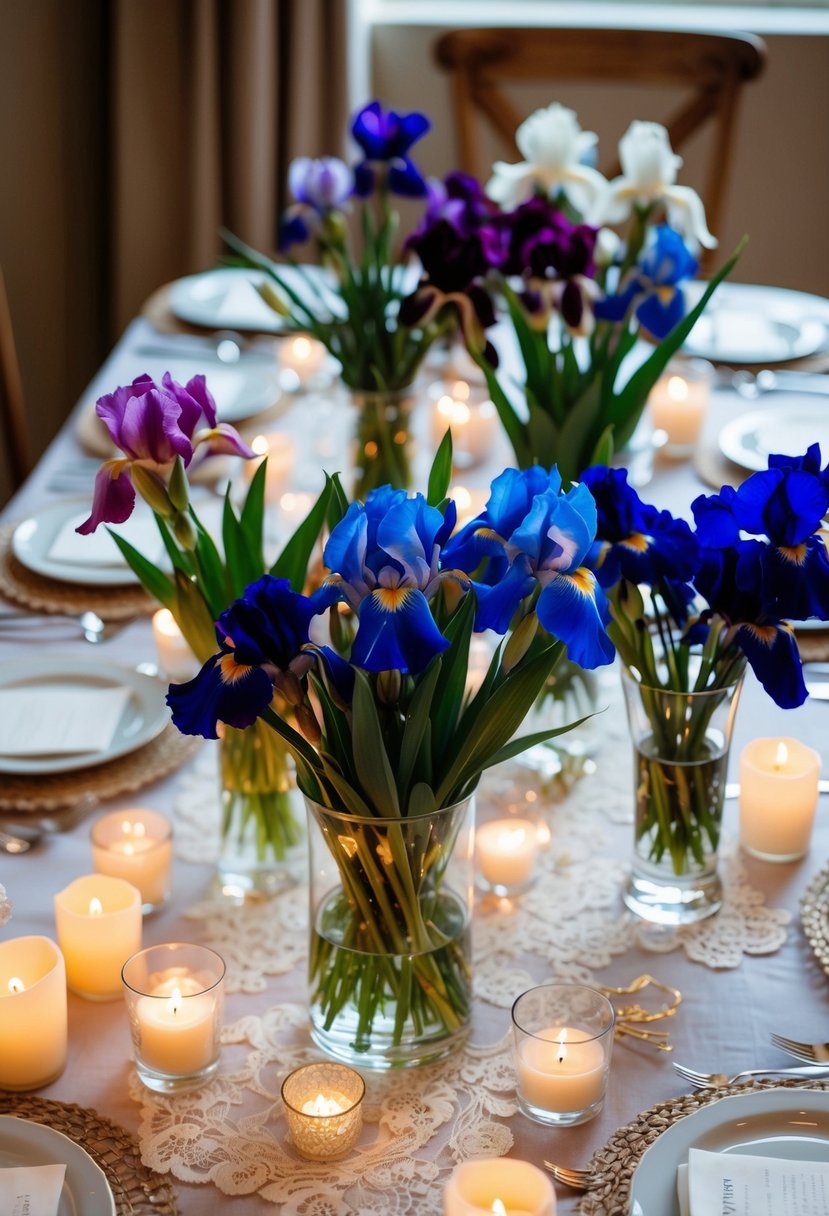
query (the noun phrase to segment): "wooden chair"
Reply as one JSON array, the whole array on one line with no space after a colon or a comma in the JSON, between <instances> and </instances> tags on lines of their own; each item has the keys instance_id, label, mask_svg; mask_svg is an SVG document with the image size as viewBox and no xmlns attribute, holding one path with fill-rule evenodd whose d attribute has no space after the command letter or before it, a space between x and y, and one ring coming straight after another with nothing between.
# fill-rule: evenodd
<instances>
[{"instance_id":1,"label":"wooden chair","mask_svg":"<svg viewBox=\"0 0 829 1216\"><path fill-rule=\"evenodd\" d=\"M21 381L12 328L10 313L3 275L0 268L0 423L5 458L15 488L19 487L31 471L32 460L30 443L26 421Z\"/></svg>"},{"instance_id":2,"label":"wooden chair","mask_svg":"<svg viewBox=\"0 0 829 1216\"><path fill-rule=\"evenodd\" d=\"M483 117L511 151L507 159L520 159L514 140L515 129L524 118L502 86L545 81L551 88L550 101L558 100L554 90L559 84L571 82L688 88L691 97L665 123L674 149L679 150L690 135L709 120L716 125L705 185L699 191L705 205L709 228L716 233L720 224L725 184L732 159L738 97L743 84L759 76L765 61L765 44L757 37L746 33L716 34L656 30L545 28L462 29L445 34L433 46L437 63L450 74L461 169L486 181L492 164L483 162L478 116ZM599 167L609 178L620 174L619 163Z\"/></svg>"}]
</instances>

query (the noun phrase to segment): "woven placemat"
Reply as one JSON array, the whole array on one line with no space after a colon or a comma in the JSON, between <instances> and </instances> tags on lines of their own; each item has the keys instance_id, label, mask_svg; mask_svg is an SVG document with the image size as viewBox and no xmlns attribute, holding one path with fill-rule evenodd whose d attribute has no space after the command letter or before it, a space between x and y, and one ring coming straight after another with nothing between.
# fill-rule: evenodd
<instances>
[{"instance_id":1,"label":"woven placemat","mask_svg":"<svg viewBox=\"0 0 829 1216\"><path fill-rule=\"evenodd\" d=\"M18 524L14 522L0 527L0 593L8 599L34 611L48 613L78 613L93 611L105 620L125 620L139 614L150 613L158 606L139 584L100 587L68 583L46 577L30 570L16 559L11 548L12 536Z\"/></svg>"},{"instance_id":2,"label":"woven placemat","mask_svg":"<svg viewBox=\"0 0 829 1216\"><path fill-rule=\"evenodd\" d=\"M35 812L55 811L74 802L87 793L103 800L138 790L171 773L194 755L201 743L201 738L182 735L171 722L155 739L130 753L97 766L59 774L23 776L4 774L0 786L0 811Z\"/></svg>"},{"instance_id":3,"label":"woven placemat","mask_svg":"<svg viewBox=\"0 0 829 1216\"><path fill-rule=\"evenodd\" d=\"M178 1216L178 1208L174 1191L167 1180L142 1163L138 1143L127 1131L90 1109L28 1095L16 1095L0 1092L0 1113L30 1120L58 1131L83 1148L103 1171L111 1188L118 1216Z\"/></svg>"},{"instance_id":4,"label":"woven placemat","mask_svg":"<svg viewBox=\"0 0 829 1216\"><path fill-rule=\"evenodd\" d=\"M829 975L829 864L813 877L803 894L800 904L801 923L805 935L824 971Z\"/></svg>"},{"instance_id":5,"label":"woven placemat","mask_svg":"<svg viewBox=\"0 0 829 1216\"><path fill-rule=\"evenodd\" d=\"M808 1081L765 1080L698 1091L655 1105L615 1132L606 1145L595 1152L588 1167L603 1175L603 1181L584 1195L579 1206L580 1216L628 1216L631 1179L645 1150L669 1127L687 1115L724 1097L760 1090L786 1088L829 1091L829 1081Z\"/></svg>"}]
</instances>

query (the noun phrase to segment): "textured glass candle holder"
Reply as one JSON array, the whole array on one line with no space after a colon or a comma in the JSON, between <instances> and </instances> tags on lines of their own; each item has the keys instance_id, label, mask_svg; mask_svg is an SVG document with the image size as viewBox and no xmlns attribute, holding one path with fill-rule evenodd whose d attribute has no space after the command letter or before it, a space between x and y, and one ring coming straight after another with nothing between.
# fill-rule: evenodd
<instances>
[{"instance_id":1,"label":"textured glass candle holder","mask_svg":"<svg viewBox=\"0 0 829 1216\"><path fill-rule=\"evenodd\" d=\"M123 966L122 977L138 1076L145 1086L157 1092L173 1092L201 1086L217 1072L219 1066L225 965L221 957L208 948L186 943L174 943L150 947L135 954Z\"/></svg>"},{"instance_id":2,"label":"textured glass candle holder","mask_svg":"<svg viewBox=\"0 0 829 1216\"><path fill-rule=\"evenodd\" d=\"M299 1155L312 1160L329 1160L343 1155L355 1145L362 1127L362 1104L366 1086L360 1074L342 1064L322 1062L303 1066L288 1075L282 1085L282 1095L290 1134Z\"/></svg>"}]
</instances>

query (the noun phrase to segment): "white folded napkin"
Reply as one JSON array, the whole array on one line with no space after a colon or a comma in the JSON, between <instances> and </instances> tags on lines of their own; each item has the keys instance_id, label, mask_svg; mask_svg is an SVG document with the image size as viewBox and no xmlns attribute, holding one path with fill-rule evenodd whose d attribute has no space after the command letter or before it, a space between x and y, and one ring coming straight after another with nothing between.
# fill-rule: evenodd
<instances>
[{"instance_id":1,"label":"white folded napkin","mask_svg":"<svg viewBox=\"0 0 829 1216\"><path fill-rule=\"evenodd\" d=\"M90 511L86 510L73 515L64 522L50 545L47 556L50 560L63 563L100 567L125 566L124 559L108 532L106 527L102 525L92 534L80 535L75 530L88 516ZM110 526L150 561L157 565L163 551L163 544L152 514L138 506L128 520L121 524Z\"/></svg>"},{"instance_id":2,"label":"white folded napkin","mask_svg":"<svg viewBox=\"0 0 829 1216\"><path fill-rule=\"evenodd\" d=\"M829 1161L799 1161L745 1154L725 1154L690 1148L687 1169L689 1216L718 1216L722 1213L732 1216L810 1216L829 1212Z\"/></svg>"},{"instance_id":3,"label":"white folded napkin","mask_svg":"<svg viewBox=\"0 0 829 1216\"><path fill-rule=\"evenodd\" d=\"M45 684L29 688L11 688L0 690L0 755L16 757L92 753L98 753L109 749L131 693L128 687L94 689L72 688Z\"/></svg>"},{"instance_id":4,"label":"white folded napkin","mask_svg":"<svg viewBox=\"0 0 829 1216\"><path fill-rule=\"evenodd\" d=\"M6 1216L56 1216L61 1196L66 1168L66 1164L50 1164L44 1165L0 1168L0 1211Z\"/></svg>"},{"instance_id":5,"label":"white folded napkin","mask_svg":"<svg viewBox=\"0 0 829 1216\"><path fill-rule=\"evenodd\" d=\"M273 326L276 314L263 300L252 282L234 279L230 284L217 309L217 319L221 321L229 319L239 325L243 323L247 326L254 328L261 326L266 329Z\"/></svg>"}]
</instances>

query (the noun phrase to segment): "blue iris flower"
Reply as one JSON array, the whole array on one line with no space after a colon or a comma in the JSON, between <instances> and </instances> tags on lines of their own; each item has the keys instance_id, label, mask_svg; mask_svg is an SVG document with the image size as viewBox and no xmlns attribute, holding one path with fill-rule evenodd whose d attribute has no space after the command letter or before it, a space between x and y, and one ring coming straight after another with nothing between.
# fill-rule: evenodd
<instances>
[{"instance_id":1,"label":"blue iris flower","mask_svg":"<svg viewBox=\"0 0 829 1216\"><path fill-rule=\"evenodd\" d=\"M586 485L577 486L561 495L561 479L555 467L548 473L538 465L525 470L507 469L494 480L485 511L456 535L446 548L443 561L475 575L473 583L478 600L476 628L505 632L522 599L538 590L537 615L542 627L565 643L570 658L586 669L612 662L614 648L605 630L609 617L608 603L592 572L583 565L595 537L597 508Z\"/></svg>"},{"instance_id":2,"label":"blue iris flower","mask_svg":"<svg viewBox=\"0 0 829 1216\"><path fill-rule=\"evenodd\" d=\"M682 281L693 277L698 267L698 263L675 230L664 224L652 228L638 264L623 281L621 292L595 303L594 312L598 319L616 322L622 321L636 301L635 314L641 326L658 339L664 338L685 316L685 303L681 285Z\"/></svg>"},{"instance_id":3,"label":"blue iris flower","mask_svg":"<svg viewBox=\"0 0 829 1216\"><path fill-rule=\"evenodd\" d=\"M324 586L354 609L359 621L351 652L351 664L376 672L395 669L416 674L425 669L433 657L448 648L450 642L439 632L428 602L451 572L439 570L440 551L455 525L456 514L452 503L445 514L427 504L423 495L409 496L386 485L369 494L365 504L352 503L341 521L334 527L324 549L324 561L332 572Z\"/></svg>"},{"instance_id":4,"label":"blue iris flower","mask_svg":"<svg viewBox=\"0 0 829 1216\"><path fill-rule=\"evenodd\" d=\"M370 195L375 187L377 163L386 164L388 168L387 178L389 190L394 194L406 197L425 197L428 192L426 180L406 153L430 128L431 124L423 114L416 112L403 115L392 111L384 112L379 102L373 101L357 113L352 122L352 135L362 150L364 158L354 169L355 193L363 197Z\"/></svg>"},{"instance_id":5,"label":"blue iris flower","mask_svg":"<svg viewBox=\"0 0 829 1216\"><path fill-rule=\"evenodd\" d=\"M275 683L284 672L304 673L313 660L301 652L309 640L310 621L337 598L324 588L310 597L293 592L287 580L266 575L246 589L244 595L222 614L216 624L220 651L204 664L197 676L188 683L171 685L167 697L174 723L182 733L217 738L217 721L242 729L251 725L273 699Z\"/></svg>"}]
</instances>

